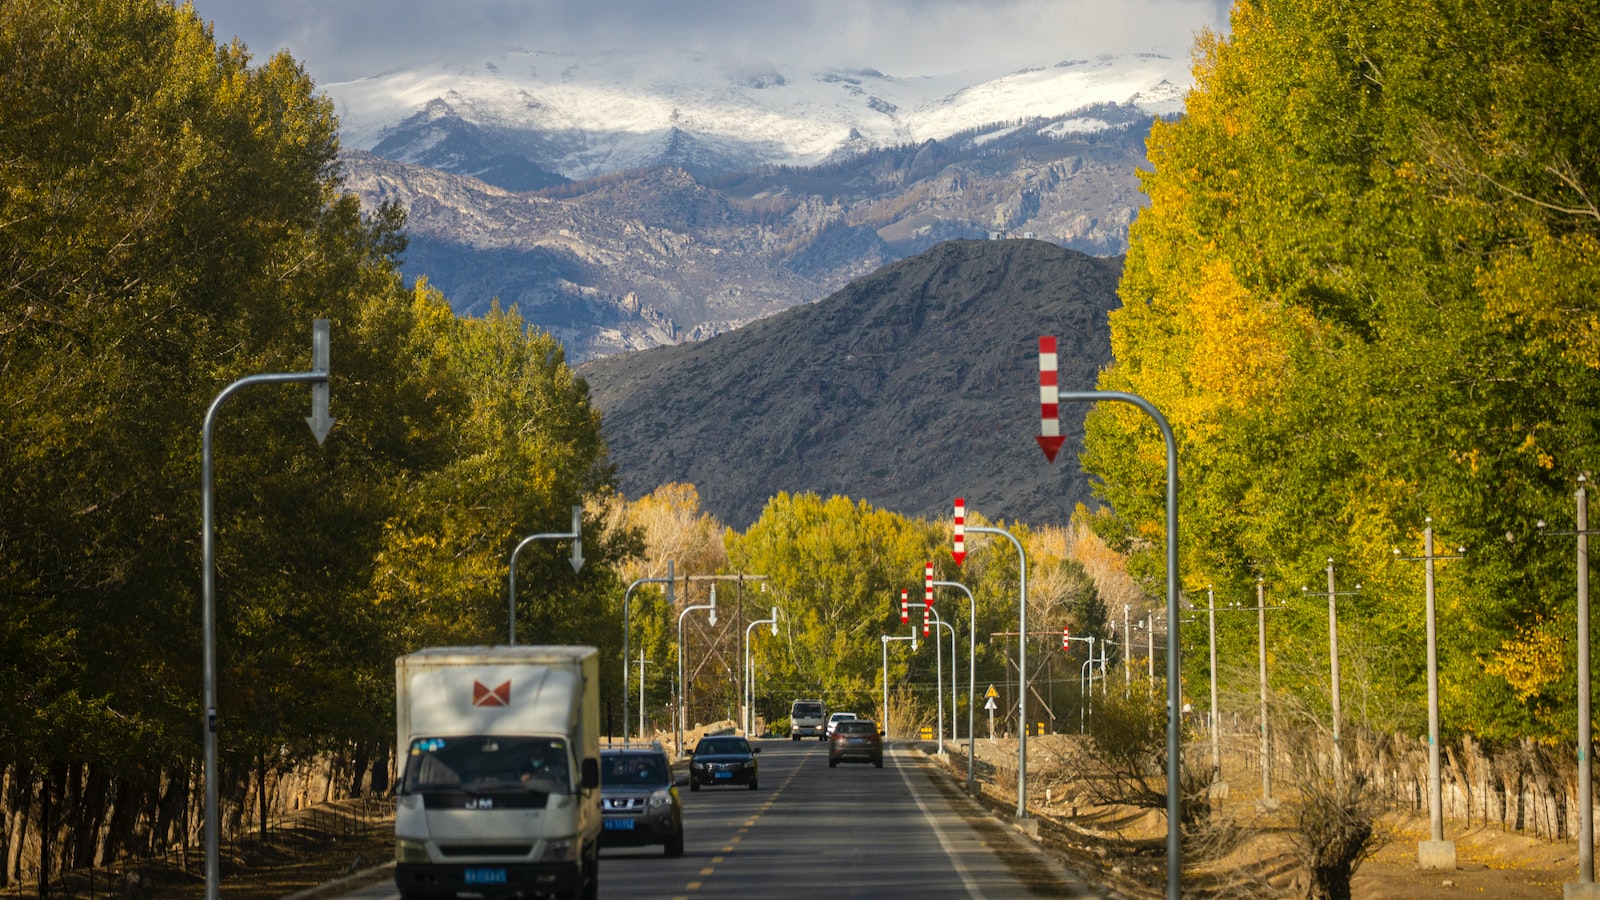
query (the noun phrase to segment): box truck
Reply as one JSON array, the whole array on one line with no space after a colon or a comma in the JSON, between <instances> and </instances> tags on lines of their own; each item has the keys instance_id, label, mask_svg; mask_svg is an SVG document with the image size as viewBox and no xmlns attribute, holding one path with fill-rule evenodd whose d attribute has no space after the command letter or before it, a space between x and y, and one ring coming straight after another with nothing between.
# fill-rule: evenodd
<instances>
[{"instance_id":1,"label":"box truck","mask_svg":"<svg viewBox=\"0 0 1600 900\"><path fill-rule=\"evenodd\" d=\"M826 709L821 700L794 700L791 706L790 723L791 739L798 742L802 737L816 737L820 740L826 740L825 727Z\"/></svg>"},{"instance_id":2,"label":"box truck","mask_svg":"<svg viewBox=\"0 0 1600 900\"><path fill-rule=\"evenodd\" d=\"M396 659L398 773L395 821L396 885L403 900L457 896L596 898L598 891L598 842L602 824L599 784L598 651L591 646L483 646L423 649Z\"/></svg>"}]
</instances>

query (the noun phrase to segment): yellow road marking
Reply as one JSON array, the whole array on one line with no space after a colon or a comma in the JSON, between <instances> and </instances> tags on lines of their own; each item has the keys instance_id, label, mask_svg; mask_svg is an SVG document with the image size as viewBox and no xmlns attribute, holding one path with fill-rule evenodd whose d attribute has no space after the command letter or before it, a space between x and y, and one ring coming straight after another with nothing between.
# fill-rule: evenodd
<instances>
[{"instance_id":1,"label":"yellow road marking","mask_svg":"<svg viewBox=\"0 0 1600 900\"><path fill-rule=\"evenodd\" d=\"M714 865L719 864L725 861L725 857L721 856L716 856L711 859L711 863Z\"/></svg>"},{"instance_id":2,"label":"yellow road marking","mask_svg":"<svg viewBox=\"0 0 1600 900\"><path fill-rule=\"evenodd\" d=\"M706 867L701 870L699 874L702 876L708 876L714 873L714 867Z\"/></svg>"}]
</instances>

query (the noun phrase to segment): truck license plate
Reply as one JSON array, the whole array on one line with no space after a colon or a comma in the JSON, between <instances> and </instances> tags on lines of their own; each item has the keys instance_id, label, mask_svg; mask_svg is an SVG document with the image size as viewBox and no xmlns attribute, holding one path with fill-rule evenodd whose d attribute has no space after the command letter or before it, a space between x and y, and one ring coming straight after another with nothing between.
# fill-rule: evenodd
<instances>
[{"instance_id":1,"label":"truck license plate","mask_svg":"<svg viewBox=\"0 0 1600 900\"><path fill-rule=\"evenodd\" d=\"M505 884L507 880L507 873L505 868L467 868L465 872L464 880L467 885Z\"/></svg>"},{"instance_id":2,"label":"truck license plate","mask_svg":"<svg viewBox=\"0 0 1600 900\"><path fill-rule=\"evenodd\" d=\"M635 825L635 821L631 819L611 818L606 818L603 823L604 830L633 830Z\"/></svg>"}]
</instances>

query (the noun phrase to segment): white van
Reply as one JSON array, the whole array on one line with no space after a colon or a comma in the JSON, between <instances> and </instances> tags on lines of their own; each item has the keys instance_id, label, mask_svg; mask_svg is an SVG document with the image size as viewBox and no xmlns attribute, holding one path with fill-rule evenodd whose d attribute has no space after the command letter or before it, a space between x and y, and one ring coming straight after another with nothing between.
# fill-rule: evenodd
<instances>
[{"instance_id":1,"label":"white van","mask_svg":"<svg viewBox=\"0 0 1600 900\"><path fill-rule=\"evenodd\" d=\"M598 897L598 842L602 827L599 782L598 651L592 647L538 646L481 646L422 650L396 659L397 745L401 766L396 791L396 885L403 900L454 897L460 892L482 897L542 895L576 898Z\"/></svg>"},{"instance_id":2,"label":"white van","mask_svg":"<svg viewBox=\"0 0 1600 900\"><path fill-rule=\"evenodd\" d=\"M791 735L792 741L798 741L803 737L815 737L822 741L826 737L824 731L826 716L825 705L819 700L794 700L790 712Z\"/></svg>"}]
</instances>

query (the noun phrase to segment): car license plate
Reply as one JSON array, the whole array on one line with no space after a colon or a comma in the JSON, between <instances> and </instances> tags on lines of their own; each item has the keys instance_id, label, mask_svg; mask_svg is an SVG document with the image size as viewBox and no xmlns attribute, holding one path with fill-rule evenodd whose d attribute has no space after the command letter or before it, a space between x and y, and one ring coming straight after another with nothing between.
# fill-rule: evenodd
<instances>
[{"instance_id":1,"label":"car license plate","mask_svg":"<svg viewBox=\"0 0 1600 900\"><path fill-rule=\"evenodd\" d=\"M633 830L635 826L635 822L631 819L615 818L606 818L603 823L604 830Z\"/></svg>"},{"instance_id":2,"label":"car license plate","mask_svg":"<svg viewBox=\"0 0 1600 900\"><path fill-rule=\"evenodd\" d=\"M865 743L866 739L862 738L848 738L847 743L854 745Z\"/></svg>"},{"instance_id":3,"label":"car license plate","mask_svg":"<svg viewBox=\"0 0 1600 900\"><path fill-rule=\"evenodd\" d=\"M728 771L723 771L715 773L714 777L718 779L727 779L732 777L733 773Z\"/></svg>"},{"instance_id":4,"label":"car license plate","mask_svg":"<svg viewBox=\"0 0 1600 900\"><path fill-rule=\"evenodd\" d=\"M505 868L469 868L465 870L464 880L467 885L505 884L507 880L507 873Z\"/></svg>"}]
</instances>

